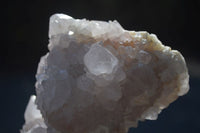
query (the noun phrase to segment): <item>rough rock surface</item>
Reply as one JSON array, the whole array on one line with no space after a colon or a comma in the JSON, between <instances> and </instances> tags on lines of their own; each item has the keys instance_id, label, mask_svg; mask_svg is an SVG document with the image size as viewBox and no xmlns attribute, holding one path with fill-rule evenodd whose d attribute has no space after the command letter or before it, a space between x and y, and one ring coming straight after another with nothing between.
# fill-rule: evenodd
<instances>
[{"instance_id":1,"label":"rough rock surface","mask_svg":"<svg viewBox=\"0 0 200 133\"><path fill-rule=\"evenodd\" d=\"M189 89L189 77L185 61L182 55L177 51L163 45L154 34L150 34L146 32L137 32L124 30L117 21L111 21L107 22L99 21L89 21L85 19L73 19L72 17L62 14L55 14L50 18L49 41L49 53L42 57L38 67L37 75L36 90L37 94L36 103L42 115L39 120L46 123L38 124L36 118L25 114L26 122L24 128L31 125L27 130L22 130L22 133L101 133L123 133L127 132L128 128L133 126L136 127L139 120L142 121L146 119L153 120L157 119L158 114L172 102L181 96L187 93ZM42 129L37 131L31 129L37 124ZM29 122L33 122L32 126Z\"/></svg>"}]
</instances>

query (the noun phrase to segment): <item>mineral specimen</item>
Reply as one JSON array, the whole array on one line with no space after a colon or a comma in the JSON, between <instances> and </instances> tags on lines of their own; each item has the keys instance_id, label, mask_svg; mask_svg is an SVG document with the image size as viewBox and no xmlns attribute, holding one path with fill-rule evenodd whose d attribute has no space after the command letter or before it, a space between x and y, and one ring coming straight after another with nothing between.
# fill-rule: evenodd
<instances>
[{"instance_id":1,"label":"mineral specimen","mask_svg":"<svg viewBox=\"0 0 200 133\"><path fill-rule=\"evenodd\" d=\"M129 127L136 127L138 122L146 119L153 120L157 119L158 114L172 102L181 96L187 93L189 89L189 77L185 61L181 54L167 46L165 46L157 39L156 35L143 32L128 31L123 29L117 21L102 22L104 21L89 21L85 19L73 19L72 17L62 14L55 14L50 18L49 39L49 53L42 57L38 67L37 75L36 90L37 95L36 102L37 106L41 113L37 110L32 97L25 114L26 123L21 131L23 133L126 133Z\"/></svg>"}]
</instances>

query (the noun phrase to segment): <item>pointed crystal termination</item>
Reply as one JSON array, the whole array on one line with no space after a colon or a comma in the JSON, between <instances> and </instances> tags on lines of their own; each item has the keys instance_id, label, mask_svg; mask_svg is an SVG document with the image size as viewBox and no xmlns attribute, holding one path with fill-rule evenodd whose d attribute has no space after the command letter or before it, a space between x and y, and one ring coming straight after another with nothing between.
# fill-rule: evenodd
<instances>
[{"instance_id":1,"label":"pointed crystal termination","mask_svg":"<svg viewBox=\"0 0 200 133\"><path fill-rule=\"evenodd\" d=\"M25 120L25 126L24 124L22 131L21 129L21 133L46 133L46 128L47 128L45 124L41 114L40 112L41 111L37 109L37 105L35 103L36 96L34 95L33 94L30 98L29 102L26 109L24 116Z\"/></svg>"},{"instance_id":2,"label":"pointed crystal termination","mask_svg":"<svg viewBox=\"0 0 200 133\"><path fill-rule=\"evenodd\" d=\"M50 40L48 45L49 51L45 56L41 58L36 76L37 80L36 85L36 91L37 95L36 102L37 106L41 113L37 110L34 101L35 97L32 97L26 111L25 116L26 122L21 133L126 133L129 127L137 127L137 123L146 119L153 120L157 119L159 113L171 103L181 96L187 93L189 89L189 76L185 61L182 55L177 51L165 46L157 39L156 35L143 32L128 31L123 29L117 21L102 22L104 21L89 21L85 19L75 19L69 16L62 14L54 14L50 19L49 36Z\"/></svg>"}]
</instances>

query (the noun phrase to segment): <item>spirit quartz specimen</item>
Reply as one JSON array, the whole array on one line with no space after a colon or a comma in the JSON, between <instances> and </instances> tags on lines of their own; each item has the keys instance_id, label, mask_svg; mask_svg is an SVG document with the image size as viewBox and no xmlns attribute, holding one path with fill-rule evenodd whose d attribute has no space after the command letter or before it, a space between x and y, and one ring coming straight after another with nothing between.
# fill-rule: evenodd
<instances>
[{"instance_id":1,"label":"spirit quartz specimen","mask_svg":"<svg viewBox=\"0 0 200 133\"><path fill-rule=\"evenodd\" d=\"M126 133L129 127L137 127L138 121L151 120L157 119L158 114L172 102L181 96L187 93L189 89L189 77L185 61L182 55L177 51L165 46L157 39L156 35L143 32L128 31L123 29L117 21L102 22L104 21L89 21L85 19L75 19L69 16L62 14L56 14L50 17L49 38L49 52L41 58L36 76L37 80L36 85L36 89L37 97L32 96L25 112L25 124L20 133Z\"/></svg>"}]
</instances>

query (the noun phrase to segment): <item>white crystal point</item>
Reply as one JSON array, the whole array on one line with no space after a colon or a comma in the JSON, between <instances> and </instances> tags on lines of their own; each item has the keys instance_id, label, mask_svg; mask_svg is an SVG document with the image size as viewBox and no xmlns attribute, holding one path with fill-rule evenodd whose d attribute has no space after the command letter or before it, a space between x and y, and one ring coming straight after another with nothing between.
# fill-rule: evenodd
<instances>
[{"instance_id":1,"label":"white crystal point","mask_svg":"<svg viewBox=\"0 0 200 133\"><path fill-rule=\"evenodd\" d=\"M114 68L118 63L118 59L109 51L103 47L99 44L98 43L93 45L92 45L89 51L85 54L84 59L84 63L90 72L91 73L95 75L107 74L111 74L112 73Z\"/></svg>"},{"instance_id":2,"label":"white crystal point","mask_svg":"<svg viewBox=\"0 0 200 133\"><path fill-rule=\"evenodd\" d=\"M25 120L25 123L22 130L21 129L20 133L61 133L55 130L56 129L50 128L49 129L49 126L47 130L47 125L44 122L44 120L40 111L40 110L37 109L37 105L35 104L36 96L34 95L33 94L30 98L30 99L26 108L24 116Z\"/></svg>"},{"instance_id":3,"label":"white crystal point","mask_svg":"<svg viewBox=\"0 0 200 133\"><path fill-rule=\"evenodd\" d=\"M56 15L52 15L50 19L49 26L49 37L51 37L51 36L67 32L68 26L69 26L69 22L68 21L73 19L73 18L67 15L63 14L54 14Z\"/></svg>"},{"instance_id":4,"label":"white crystal point","mask_svg":"<svg viewBox=\"0 0 200 133\"><path fill-rule=\"evenodd\" d=\"M36 103L43 117L41 117L34 104L35 97L32 98L25 114L26 123L23 128L22 133L38 133L42 132L51 133L126 133L128 128L133 126L137 127L138 120L142 121L146 119L153 120L157 119L159 113L171 103L181 96L187 93L189 89L189 77L187 67L183 56L177 51L173 50L169 47L162 44L155 35L144 31L142 32L128 31L123 29L117 21L102 22L104 21L91 21L84 19L75 19L63 14L55 14L50 18L49 33L49 53L42 57L38 66L36 88L37 97L36 98Z\"/></svg>"},{"instance_id":5,"label":"white crystal point","mask_svg":"<svg viewBox=\"0 0 200 133\"><path fill-rule=\"evenodd\" d=\"M29 102L26 108L25 114L24 115L26 124L27 123L28 123L37 119L41 119L42 117L41 112L40 114L40 110L37 109L37 105L35 104L36 96L34 95L33 94L30 98Z\"/></svg>"},{"instance_id":6,"label":"white crystal point","mask_svg":"<svg viewBox=\"0 0 200 133\"><path fill-rule=\"evenodd\" d=\"M24 124L22 131L21 129L21 133L47 133L46 131L46 127L47 128L45 123L44 122L44 121L40 112L41 111L37 109L37 105L35 104L36 96L34 95L33 94L30 98L30 99L26 108L25 115L24 113L25 122L25 126Z\"/></svg>"}]
</instances>

